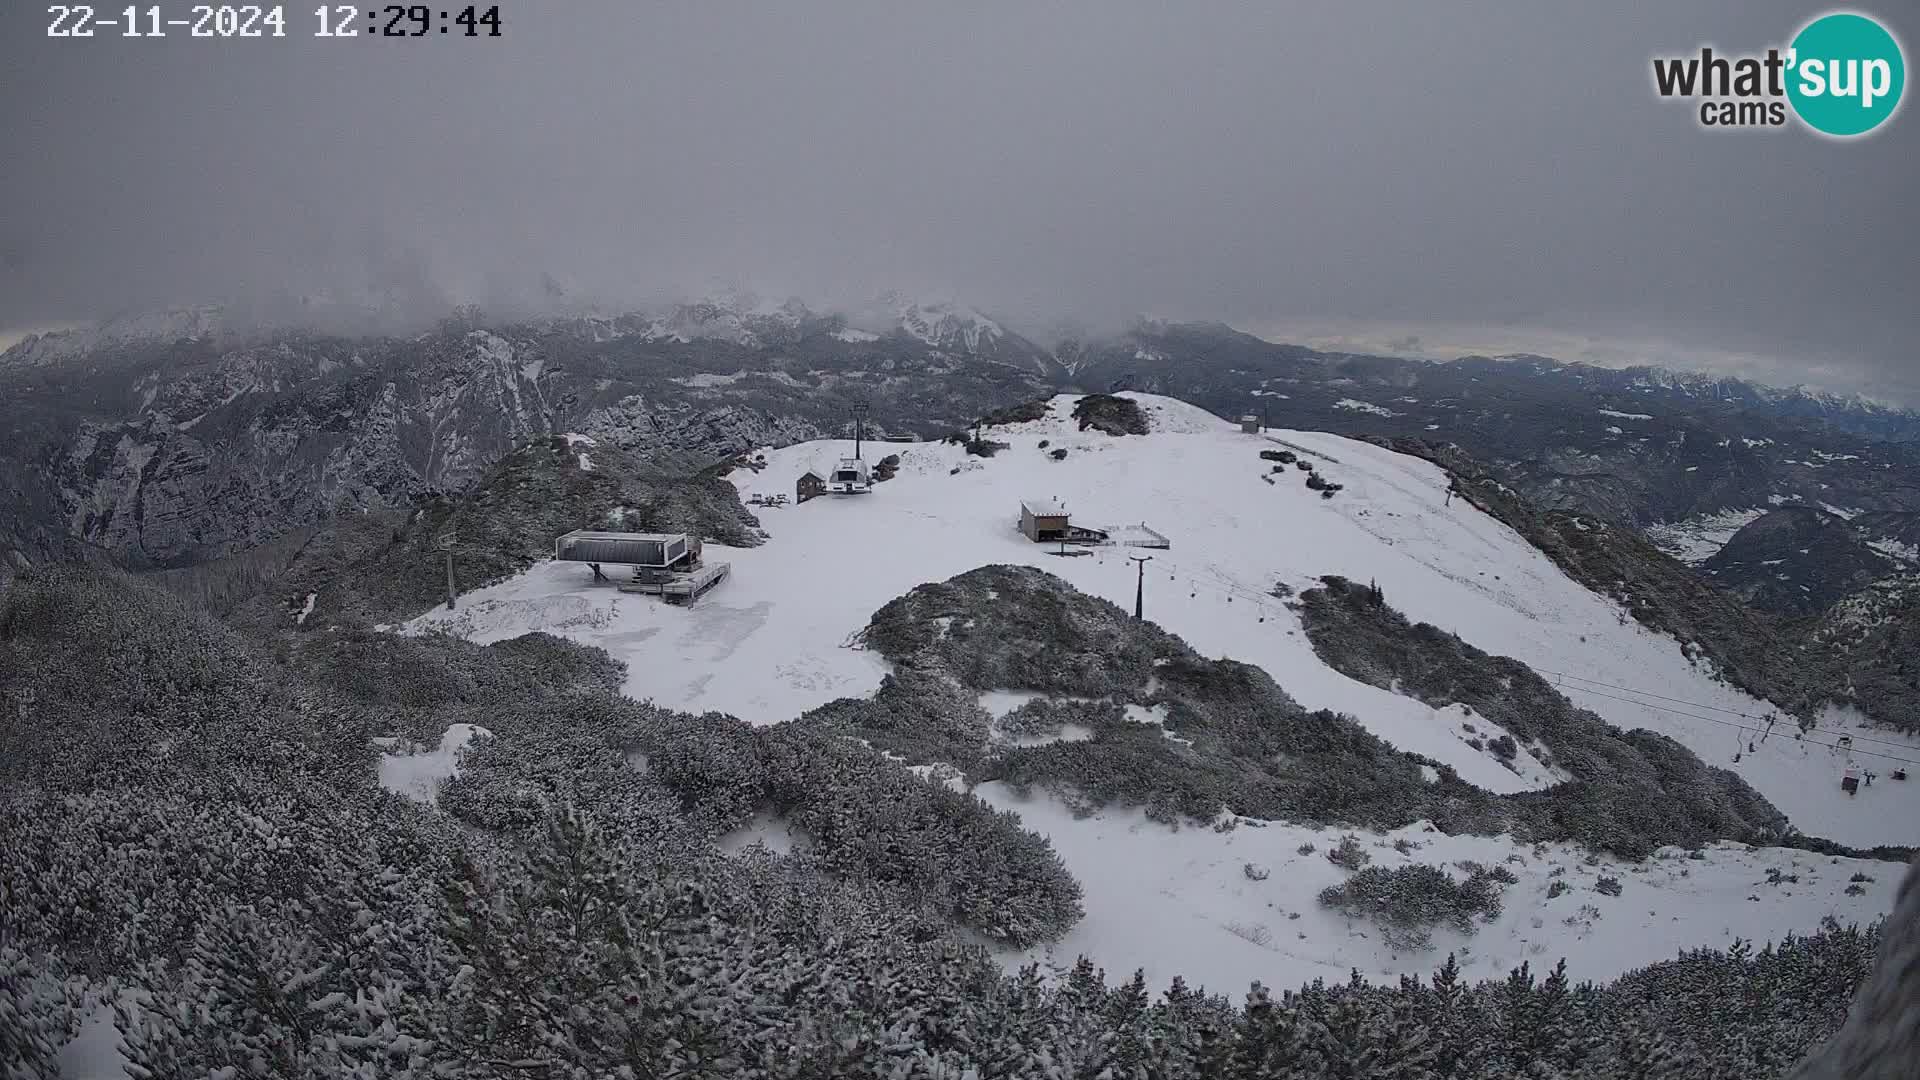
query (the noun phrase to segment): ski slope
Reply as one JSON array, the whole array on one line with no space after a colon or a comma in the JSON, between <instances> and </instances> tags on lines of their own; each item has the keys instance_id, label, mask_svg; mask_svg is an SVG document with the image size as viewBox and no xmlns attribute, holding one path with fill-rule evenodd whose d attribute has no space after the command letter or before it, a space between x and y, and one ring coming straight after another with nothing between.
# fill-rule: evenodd
<instances>
[{"instance_id":1,"label":"ski slope","mask_svg":"<svg viewBox=\"0 0 1920 1080\"><path fill-rule=\"evenodd\" d=\"M1472 978L1500 978L1525 960L1540 974L1564 957L1574 978L1602 980L1672 957L1684 948L1729 946L1736 937L1760 942L1818 929L1824 917L1865 926L1893 908L1903 865L1827 857L1789 849L1720 844L1696 861L1678 849L1663 849L1641 864L1604 859L1588 865L1586 853L1564 844L1530 846L1502 837L1447 836L1419 823L1385 834L1358 832L1373 865L1391 868L1417 862L1446 866L1455 880L1465 879L1459 861L1505 866L1519 881L1505 888L1503 911L1471 935L1436 927L1431 951L1396 953L1373 925L1321 907L1315 897L1349 876L1325 858L1345 832L1279 823L1243 823L1228 832L1189 827L1172 834L1136 809L1111 809L1077 820L1059 799L1042 795L1020 800L996 782L975 789L990 804L1019 813L1027 827L1047 837L1085 887L1087 916L1060 941L1006 958L1009 967L1032 960L1060 969L1086 954L1119 978L1144 968L1150 986L1164 986L1174 974L1237 997L1255 980L1288 989L1315 978L1344 982L1353 967L1375 982L1430 974L1451 950ZM1595 891L1601 876L1614 876L1623 886L1618 897ZM1549 898L1556 881L1568 891ZM1254 881L1248 864L1267 875ZM1854 884L1855 873L1874 879Z\"/></svg>"},{"instance_id":2,"label":"ski slope","mask_svg":"<svg viewBox=\"0 0 1920 1080\"><path fill-rule=\"evenodd\" d=\"M491 642L540 628L603 647L629 664L628 694L676 708L726 711L758 724L781 722L837 697L871 693L886 671L882 658L846 645L878 607L915 586L996 562L1038 565L1088 592L1131 607L1136 573L1120 547L1065 559L1017 532L1018 500L1044 495L1064 504L1078 525L1146 524L1171 538L1170 550L1146 551L1145 613L1204 654L1258 664L1305 706L1346 711L1394 745L1448 762L1469 781L1499 792L1551 783L1543 769L1523 778L1464 744L1456 715L1346 678L1318 662L1294 614L1269 593L1276 582L1303 590L1329 572L1380 584L1390 604L1486 650L1523 660L1611 723L1668 733L1710 762L1739 772L1806 832L1857 845L1920 843L1920 783L1884 780L1850 798L1839 788L1846 755L1813 743L1854 736L1856 759L1884 775L1894 763L1871 753L1920 759L1920 741L1849 725L1838 715L1802 743L1784 723L1762 744L1758 722L1772 707L1711 678L1670 636L1650 632L1569 578L1522 538L1462 500L1445 501L1446 475L1430 463L1336 436L1291 430L1253 436L1181 401L1142 395L1157 433L1123 438L1075 431L1069 397L1056 398L1050 419L990 429L1012 448L984 460L946 443L877 445L872 452L901 454L899 475L872 491L759 511L772 541L754 550L708 545L710 557L733 563L731 580L690 610L592 584L584 566L550 563L414 621ZM843 442L813 442L765 452L768 468L733 474L742 495L786 493L803 470L825 470L848 451ZM1330 501L1305 488L1303 471L1272 474L1256 452L1279 444L1313 457L1321 474L1345 487ZM1069 452L1055 462L1036 443Z\"/></svg>"},{"instance_id":3,"label":"ski slope","mask_svg":"<svg viewBox=\"0 0 1920 1080\"><path fill-rule=\"evenodd\" d=\"M1146 554L1144 613L1204 654L1258 664L1305 707L1345 711L1391 744L1449 763L1468 781L1500 793L1544 786L1557 777L1523 754L1516 773L1465 742L1460 707L1436 708L1347 678L1318 661L1295 615L1270 592L1277 583L1304 590L1329 573L1378 582L1390 604L1488 651L1520 658L1613 724L1666 732L1712 763L1738 771L1805 831L1855 845L1920 843L1920 782L1882 780L1849 799L1838 786L1845 756L1810 741L1835 741L1845 718L1797 743L1786 723L1765 742L1737 714L1766 715L1771 707L1715 680L1670 637L1647 632L1610 602L1574 583L1518 535L1461 500L1446 501L1446 475L1432 464L1336 436L1291 430L1254 435L1174 399L1132 394L1148 412L1155 434L1118 437L1075 430L1071 396L1054 399L1048 419L988 430L1011 447L986 460L946 443L873 446L870 455L900 454L899 475L869 492L758 511L770 542L744 551L708 544L708 557L733 563L729 581L688 610L593 584L585 566L548 563L412 621L489 643L539 629L603 648L628 664L627 694L674 708L726 711L758 725L782 722L838 697L872 694L888 665L857 645L856 636L875 609L916 586L997 562L1034 565L1126 608L1133 603L1137 572L1126 554ZM1043 797L1015 807L1033 828L1049 835L1088 890L1088 918L1058 950L1084 949L1113 971L1135 967L1238 988L1250 970L1280 984L1372 965L1426 967L1433 957L1396 958L1328 926L1310 898L1339 875L1317 855L1294 874L1295 827L1170 831L1114 812L1080 822ZM1888 908L1885 889L1844 897L1845 875L1794 891L1748 889L1760 863L1828 862L1801 852L1772 851L1685 861L1690 874L1655 893L1593 900L1602 913L1620 908L1580 951L1561 943L1534 956L1568 956L1577 975L1594 978L1670 956L1681 945L1723 944L1728 932L1763 937L1815 929L1822 915L1863 922ZM1016 531L1020 499L1052 497L1085 526L1144 524L1170 538L1170 550L1107 548L1084 558L1059 557ZM1575 933L1531 900L1525 875L1500 925L1475 939L1490 965L1529 958L1518 950ZM849 451L846 442L816 442L765 451L768 468L733 474L742 495L788 493L802 471L823 471ZM1257 453L1278 443L1306 456L1343 491L1323 500L1291 466L1276 475ZM1511 844L1490 838L1439 838L1449 857L1501 862ZM1920 759L1920 743L1884 732L1853 731L1858 748ZM1272 902L1300 915L1257 944L1241 933ZM1265 883L1243 877L1249 859L1277 868ZM1863 871L1891 883L1898 868L1870 862ZM1013 806L987 784L982 796ZM1499 732L1474 716L1483 738ZM1308 946L1288 943L1305 928Z\"/></svg>"}]
</instances>

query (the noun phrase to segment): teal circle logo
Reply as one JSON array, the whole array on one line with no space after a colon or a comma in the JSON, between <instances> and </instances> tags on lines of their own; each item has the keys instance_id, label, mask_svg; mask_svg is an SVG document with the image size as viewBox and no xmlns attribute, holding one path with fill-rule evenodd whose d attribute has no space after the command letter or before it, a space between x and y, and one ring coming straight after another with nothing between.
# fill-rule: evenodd
<instances>
[{"instance_id":1,"label":"teal circle logo","mask_svg":"<svg viewBox=\"0 0 1920 1080\"><path fill-rule=\"evenodd\" d=\"M1898 43L1890 32L1874 19L1852 13L1834 13L1818 18L1803 28L1791 43L1787 95L1796 114L1813 129L1829 136L1848 137L1866 134L1885 122L1897 110L1904 87L1904 60Z\"/></svg>"}]
</instances>

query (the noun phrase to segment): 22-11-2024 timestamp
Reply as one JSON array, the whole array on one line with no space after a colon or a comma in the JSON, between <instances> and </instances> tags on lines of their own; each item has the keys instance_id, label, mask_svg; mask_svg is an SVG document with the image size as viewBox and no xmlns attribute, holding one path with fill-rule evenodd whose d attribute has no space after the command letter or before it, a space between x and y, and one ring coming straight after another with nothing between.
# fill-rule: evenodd
<instances>
[{"instance_id":1,"label":"22-11-2024 timestamp","mask_svg":"<svg viewBox=\"0 0 1920 1080\"><path fill-rule=\"evenodd\" d=\"M49 5L48 37L87 38L98 36L244 38L287 38L289 25L284 5L200 5L182 9L164 5L128 5L116 17L87 5ZM498 5L442 9L431 5L391 5L364 9L356 5L324 5L313 10L312 36L331 38L425 37L431 34L473 37L501 37L501 17Z\"/></svg>"}]
</instances>

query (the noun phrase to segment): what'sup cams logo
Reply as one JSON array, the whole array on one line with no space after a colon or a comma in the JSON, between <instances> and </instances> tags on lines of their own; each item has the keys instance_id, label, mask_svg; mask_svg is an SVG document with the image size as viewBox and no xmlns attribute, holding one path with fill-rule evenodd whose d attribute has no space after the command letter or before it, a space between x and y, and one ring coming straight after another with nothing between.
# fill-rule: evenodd
<instances>
[{"instance_id":1,"label":"what'sup cams logo","mask_svg":"<svg viewBox=\"0 0 1920 1080\"><path fill-rule=\"evenodd\" d=\"M1653 58L1653 86L1660 97L1697 101L1698 124L1709 129L1780 128L1793 116L1818 134L1838 138L1862 136L1881 128L1898 110L1905 83L1904 59L1899 43L1886 27L1872 18L1847 11L1822 15L1802 27L1785 48L1774 47L1759 55L1725 56L1703 46L1697 55Z\"/></svg>"}]
</instances>

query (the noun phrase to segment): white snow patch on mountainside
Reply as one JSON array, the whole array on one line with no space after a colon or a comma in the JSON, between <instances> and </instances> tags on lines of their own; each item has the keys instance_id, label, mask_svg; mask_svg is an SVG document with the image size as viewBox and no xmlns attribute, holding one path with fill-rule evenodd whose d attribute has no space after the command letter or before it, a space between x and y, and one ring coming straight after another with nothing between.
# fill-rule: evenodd
<instances>
[{"instance_id":1,"label":"white snow patch on mountainside","mask_svg":"<svg viewBox=\"0 0 1920 1080\"><path fill-rule=\"evenodd\" d=\"M1920 547L1891 539L1867 541L1867 546L1881 554L1894 559L1909 562L1920 562Z\"/></svg>"},{"instance_id":2,"label":"white snow patch on mountainside","mask_svg":"<svg viewBox=\"0 0 1920 1080\"><path fill-rule=\"evenodd\" d=\"M707 389L730 385L747 376L745 371L726 374L704 372L674 379L673 381L688 388Z\"/></svg>"},{"instance_id":3,"label":"white snow patch on mountainside","mask_svg":"<svg viewBox=\"0 0 1920 1080\"><path fill-rule=\"evenodd\" d=\"M1503 732L1455 705L1438 708L1343 676L1318 660L1294 612L1270 593L1276 582L1308 589L1325 573L1378 584L1389 604L1487 651L1615 690L1562 692L1617 726L1660 731L1751 782L1806 832L1859 846L1920 841L1920 785L1885 782L1846 797L1839 785L1844 759L1780 730L1761 745L1735 714L1767 714L1771 706L1715 681L1669 636L1647 632L1609 601L1568 580L1540 551L1463 500L1446 501L1446 473L1419 459L1321 432L1279 431L1262 440L1181 401L1129 393L1147 412L1154 434L1116 437L1076 428L1072 396L1053 399L1047 419L990 429L1009 449L982 460L949 443L898 444L899 473L866 495L821 497L760 516L772 539L759 549L707 544L707 558L732 563L730 579L688 609L594 585L585 566L547 562L410 622L407 633L439 627L485 644L540 629L604 648L628 665L627 694L676 709L726 711L757 725L784 722L838 697L872 695L890 666L857 640L873 611L912 588L997 562L1037 566L1131 611L1137 576L1122 547L1064 559L1018 533L1019 499L1043 496L1065 505L1076 523L1142 522L1171 539L1145 569L1144 614L1204 654L1258 665L1303 706L1344 711L1387 742L1454 767L1465 780L1497 793L1539 789L1562 778L1522 743L1510 769L1487 746ZM1394 958L1371 930L1318 910L1312 896L1340 876L1321 855L1295 856L1310 837L1323 849L1338 836L1289 825L1172 831L1118 808L1080 822L1048 796L1024 802L987 784L979 792L1049 836L1087 889L1087 919L1052 952L1064 960L1085 949L1111 971L1183 972L1192 983L1235 992L1254 976L1284 986L1317 975L1428 969L1444 954ZM1567 956L1577 977L1599 978L1670 956L1678 947L1815 930L1823 914L1861 922L1886 909L1895 871L1875 862L1865 897L1843 897L1848 870L1802 852L1771 850L1609 869L1627 885L1620 899L1593 894L1574 852L1555 849L1544 860L1503 840L1403 832L1417 861L1526 859L1501 920L1473 939L1483 975L1522 959ZM768 467L731 474L742 495L790 493L797 475L830 468L851 444L821 441L765 451ZM1313 456L1320 474L1344 489L1324 500L1291 470L1273 484L1258 451L1277 441ZM1790 868L1796 859L1819 870L1790 889L1759 884L1766 868ZM1576 893L1545 901L1547 863L1564 863ZM1000 717L1033 696L996 690L980 702ZM1810 738L1826 742L1851 728L1836 715ZM1275 870L1266 882L1242 874L1250 860ZM1377 864L1406 862L1390 847L1372 850ZM1920 740L1887 751L1920 758Z\"/></svg>"},{"instance_id":4,"label":"white snow patch on mountainside","mask_svg":"<svg viewBox=\"0 0 1920 1080\"><path fill-rule=\"evenodd\" d=\"M1019 813L1026 827L1048 838L1086 890L1087 917L1058 942L1004 958L1009 969L1034 960L1065 968L1084 953L1115 974L1145 968L1148 986L1163 986L1175 973L1214 992L1241 994L1253 980L1286 986L1318 978L1342 982L1353 967L1377 983L1403 974L1428 976L1451 950L1474 978L1499 978L1525 960L1537 970L1564 957L1576 979L1608 979L1695 946L1727 947L1735 936L1765 942L1792 928L1817 929L1825 916L1865 925L1891 909L1902 868L1896 863L1827 858L1789 849L1720 844L1696 860L1671 847L1639 865L1604 859L1588 866L1585 851L1566 845L1522 845L1506 837L1447 836L1419 823L1387 834L1357 833L1375 866L1440 865L1462 880L1461 860L1504 867L1520 880L1503 890L1503 912L1471 936L1439 928L1429 953L1397 953L1383 942L1377 927L1319 906L1316 894L1348 876L1325 858L1343 831L1247 821L1226 832L1190 827L1174 832L1147 820L1143 810L1110 808L1082 820L1054 796L1019 797L997 782L974 789L989 804ZM1595 891L1600 876L1617 877L1623 889L1617 898ZM1855 872L1874 878L1855 897L1845 893ZM1253 880L1243 870L1250 863L1270 871L1265 880ZM1562 896L1546 897L1556 881L1568 886ZM1768 870L1780 871L1781 884L1768 884Z\"/></svg>"},{"instance_id":5,"label":"white snow patch on mountainside","mask_svg":"<svg viewBox=\"0 0 1920 1080\"><path fill-rule=\"evenodd\" d=\"M1601 415L1620 419L1635 420L1650 420L1654 417L1649 414L1624 412L1608 409L1600 409L1596 411Z\"/></svg>"},{"instance_id":6,"label":"white snow patch on mountainside","mask_svg":"<svg viewBox=\"0 0 1920 1080\"><path fill-rule=\"evenodd\" d=\"M1758 507L1719 512L1651 526L1645 530L1648 539L1659 549L1689 565L1698 566L1720 551L1738 530L1766 512Z\"/></svg>"},{"instance_id":7,"label":"white snow patch on mountainside","mask_svg":"<svg viewBox=\"0 0 1920 1080\"><path fill-rule=\"evenodd\" d=\"M1400 414L1380 406L1361 400L1349 398L1344 398L1335 402L1335 408L1351 411L1362 412L1388 417L1392 417Z\"/></svg>"},{"instance_id":8,"label":"white snow patch on mountainside","mask_svg":"<svg viewBox=\"0 0 1920 1080\"><path fill-rule=\"evenodd\" d=\"M419 802L433 803L440 783L458 774L461 754L475 738L491 737L491 732L481 726L465 723L457 723L448 727L435 750L412 747L395 750L391 739L380 739L375 742L390 749L377 762L379 783L389 790Z\"/></svg>"}]
</instances>

